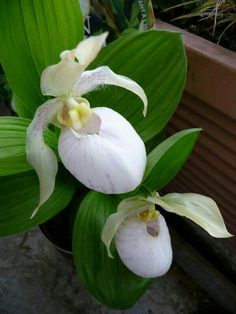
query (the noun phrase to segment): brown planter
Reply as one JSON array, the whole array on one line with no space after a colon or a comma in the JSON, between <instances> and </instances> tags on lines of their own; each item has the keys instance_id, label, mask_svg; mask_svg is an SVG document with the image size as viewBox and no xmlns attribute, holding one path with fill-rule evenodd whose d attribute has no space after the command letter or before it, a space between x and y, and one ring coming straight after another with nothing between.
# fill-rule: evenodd
<instances>
[{"instance_id":1,"label":"brown planter","mask_svg":"<svg viewBox=\"0 0 236 314\"><path fill-rule=\"evenodd\" d=\"M165 190L168 192L192 192L204 194L213 198L218 204L224 217L227 226L231 233L236 234L236 209L235 205L236 197L236 95L236 53L228 50L206 40L163 22L157 20L157 27L159 28L182 32L186 48L188 63L188 75L185 90L180 105L168 127L168 133L172 134L185 128L200 127L204 129L191 156L181 171ZM222 245L226 245L231 252L235 254L233 248L236 248L236 239L234 237L226 240L220 240ZM213 241L213 246L220 241ZM209 238L203 233L206 240Z\"/></svg>"}]
</instances>

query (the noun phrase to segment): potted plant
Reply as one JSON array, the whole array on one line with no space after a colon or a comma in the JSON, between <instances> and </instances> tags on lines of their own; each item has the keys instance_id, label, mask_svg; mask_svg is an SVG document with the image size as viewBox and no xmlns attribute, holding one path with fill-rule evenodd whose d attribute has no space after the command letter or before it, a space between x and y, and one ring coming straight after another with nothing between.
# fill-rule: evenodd
<instances>
[{"instance_id":1,"label":"potted plant","mask_svg":"<svg viewBox=\"0 0 236 314\"><path fill-rule=\"evenodd\" d=\"M171 241L162 209L186 217L198 224L215 237L230 237L216 203L211 199L202 195L190 193L171 193L163 196L158 193L177 173L191 152L199 133L199 128L183 130L154 146L146 157L145 146L155 136L161 132L177 107L185 83L186 71L186 60L181 34L172 32L151 30L146 32L130 31L103 48L108 32L103 33L83 40L83 19L78 1L52 1L45 3L38 0L32 0L29 7L23 1L1 3L1 23L0 38L4 44L0 52L0 60L14 95L14 100L17 116L5 116L0 119L1 154L0 185L1 195L0 234L4 236L34 227L50 219L73 202L67 209L71 213L69 221L72 232L72 245L75 267L82 283L99 301L112 308L124 309L133 305L149 285L152 278L166 274L172 262ZM114 85L104 89L103 85Z\"/></svg>"}]
</instances>

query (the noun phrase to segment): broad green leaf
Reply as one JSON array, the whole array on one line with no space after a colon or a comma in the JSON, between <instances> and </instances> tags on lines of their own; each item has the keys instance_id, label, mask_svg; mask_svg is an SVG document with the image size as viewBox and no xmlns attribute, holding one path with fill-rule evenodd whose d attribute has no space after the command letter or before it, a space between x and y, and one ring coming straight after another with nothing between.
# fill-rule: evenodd
<instances>
[{"instance_id":1,"label":"broad green leaf","mask_svg":"<svg viewBox=\"0 0 236 314\"><path fill-rule=\"evenodd\" d=\"M195 144L197 138L201 129L188 129L179 132L173 135L164 141L160 144L153 150L152 150L148 156L146 170L143 182L143 186L144 185L153 191L157 191L164 187L166 184L172 180L181 168L190 154Z\"/></svg>"},{"instance_id":2,"label":"broad green leaf","mask_svg":"<svg viewBox=\"0 0 236 314\"><path fill-rule=\"evenodd\" d=\"M207 231L209 234L217 238L225 238L233 236L227 230L222 216L218 207L214 200L210 198L203 195L191 193L185 193L181 194L177 193L171 193L165 195L161 197L148 198L147 200L149 200L165 209L166 211L177 214L177 215L187 217Z\"/></svg>"},{"instance_id":3,"label":"broad green leaf","mask_svg":"<svg viewBox=\"0 0 236 314\"><path fill-rule=\"evenodd\" d=\"M146 117L142 117L142 105L140 100L134 95L125 90L114 87L107 87L102 91L95 91L88 96L92 107L106 106L112 108L120 113L129 120L144 140L147 141L162 130L174 112L179 102L184 87L186 75L186 59L181 34L159 30L152 30L143 33L137 32L130 32L113 42L103 49L91 66L93 68L103 65L108 65L115 73L127 76L137 82L144 90L148 99L148 108Z\"/></svg>"},{"instance_id":4,"label":"broad green leaf","mask_svg":"<svg viewBox=\"0 0 236 314\"><path fill-rule=\"evenodd\" d=\"M55 215L67 206L75 191L76 186L74 181L68 173L62 169L58 173L54 192L50 198L40 209L34 218L29 219L38 203L39 197L39 185L37 176L34 171L30 171L20 174L4 177L0 177L0 236L10 235L36 226L46 221Z\"/></svg>"},{"instance_id":5,"label":"broad green leaf","mask_svg":"<svg viewBox=\"0 0 236 314\"><path fill-rule=\"evenodd\" d=\"M30 120L24 118L12 117L0 117L0 176L5 176L19 173L27 171L33 168L29 164L26 159L26 150L25 146L26 138L26 131L29 124ZM55 149L57 148L57 136L51 130L47 130L44 136L45 140L49 146Z\"/></svg>"},{"instance_id":6,"label":"broad green leaf","mask_svg":"<svg viewBox=\"0 0 236 314\"><path fill-rule=\"evenodd\" d=\"M1 1L0 6L0 42L2 43L0 53L0 60L11 87L16 95L16 111L21 116L32 118L36 108L46 100L41 94L40 89L40 76L43 69L49 65L59 62L59 54L64 50L70 49L74 48L83 37L83 20L78 0L72 0L68 1L60 0L47 0L43 1L39 0L16 0L14 1Z\"/></svg>"},{"instance_id":7,"label":"broad green leaf","mask_svg":"<svg viewBox=\"0 0 236 314\"><path fill-rule=\"evenodd\" d=\"M101 302L111 308L120 309L125 309L131 307L145 291L151 280L144 279L133 274L126 268L120 260L115 250L112 253L115 258L108 257L106 248L101 239L101 234L105 223L108 217L116 211L120 199L116 196L111 196L91 191L87 195L81 204L75 220L73 236L73 252L75 260L76 270L83 285Z\"/></svg>"}]
</instances>

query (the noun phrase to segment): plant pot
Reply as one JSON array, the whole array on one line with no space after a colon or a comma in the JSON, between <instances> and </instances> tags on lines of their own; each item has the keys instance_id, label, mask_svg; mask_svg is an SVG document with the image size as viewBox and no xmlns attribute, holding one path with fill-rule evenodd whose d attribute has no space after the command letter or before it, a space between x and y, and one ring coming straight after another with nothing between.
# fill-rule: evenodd
<instances>
[{"instance_id":1,"label":"plant pot","mask_svg":"<svg viewBox=\"0 0 236 314\"><path fill-rule=\"evenodd\" d=\"M72 255L72 240L70 224L70 211L66 208L61 212L57 215L43 224L39 225L39 227L41 231L51 244L55 247L61 252L66 254L67 255Z\"/></svg>"},{"instance_id":2,"label":"plant pot","mask_svg":"<svg viewBox=\"0 0 236 314\"><path fill-rule=\"evenodd\" d=\"M71 256L72 254L72 242L73 224L78 210L81 202L88 191L88 189L81 186L77 191L72 199L65 209L55 216L49 220L38 226L44 235L54 247L55 247L61 252Z\"/></svg>"}]
</instances>

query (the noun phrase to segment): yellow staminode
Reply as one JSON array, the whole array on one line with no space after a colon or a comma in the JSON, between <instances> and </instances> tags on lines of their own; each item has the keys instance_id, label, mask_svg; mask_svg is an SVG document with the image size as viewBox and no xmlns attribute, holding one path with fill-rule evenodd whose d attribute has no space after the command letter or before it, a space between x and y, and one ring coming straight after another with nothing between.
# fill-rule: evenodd
<instances>
[{"instance_id":1,"label":"yellow staminode","mask_svg":"<svg viewBox=\"0 0 236 314\"><path fill-rule=\"evenodd\" d=\"M159 218L160 214L160 212L156 210L154 206L147 206L147 207L141 210L137 213L137 217L142 221L145 223L147 223L148 222L156 219Z\"/></svg>"},{"instance_id":2,"label":"yellow staminode","mask_svg":"<svg viewBox=\"0 0 236 314\"><path fill-rule=\"evenodd\" d=\"M80 129L84 127L85 124L92 115L93 114L88 101L87 100L83 98L79 98L76 100L73 98L69 98L65 100L65 105L62 110L58 113L57 117L59 122L63 125L67 127L72 127L75 131L79 131Z\"/></svg>"}]
</instances>

